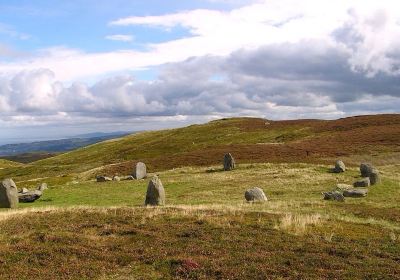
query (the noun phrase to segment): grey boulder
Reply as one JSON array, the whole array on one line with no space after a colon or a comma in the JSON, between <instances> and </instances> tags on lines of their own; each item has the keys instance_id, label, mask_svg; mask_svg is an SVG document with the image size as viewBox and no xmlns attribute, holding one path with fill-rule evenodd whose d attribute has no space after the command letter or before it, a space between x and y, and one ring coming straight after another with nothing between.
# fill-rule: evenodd
<instances>
[{"instance_id":1,"label":"grey boulder","mask_svg":"<svg viewBox=\"0 0 400 280\"><path fill-rule=\"evenodd\" d=\"M146 165L142 162L138 162L135 167L133 174L133 177L138 180L143 179L147 177L147 170Z\"/></svg>"},{"instance_id":2,"label":"grey boulder","mask_svg":"<svg viewBox=\"0 0 400 280\"><path fill-rule=\"evenodd\" d=\"M165 203L165 191L162 183L158 176L154 176L149 183L147 189L145 201L145 205L157 206L166 204Z\"/></svg>"},{"instance_id":3,"label":"grey boulder","mask_svg":"<svg viewBox=\"0 0 400 280\"><path fill-rule=\"evenodd\" d=\"M14 208L18 207L18 190L13 180L11 179L4 179L0 184L0 208Z\"/></svg>"},{"instance_id":4,"label":"grey boulder","mask_svg":"<svg viewBox=\"0 0 400 280\"><path fill-rule=\"evenodd\" d=\"M355 182L354 182L353 186L358 188L359 187L369 187L371 185L370 180L370 178L368 177L364 178L363 178Z\"/></svg>"},{"instance_id":5,"label":"grey boulder","mask_svg":"<svg viewBox=\"0 0 400 280\"><path fill-rule=\"evenodd\" d=\"M230 153L224 155L224 162L223 160L224 170L226 171L230 171L234 169L235 167L235 161L233 157Z\"/></svg>"},{"instance_id":6,"label":"grey boulder","mask_svg":"<svg viewBox=\"0 0 400 280\"><path fill-rule=\"evenodd\" d=\"M119 176L113 176L112 180L115 181L120 181L121 180Z\"/></svg>"},{"instance_id":7,"label":"grey boulder","mask_svg":"<svg viewBox=\"0 0 400 280\"><path fill-rule=\"evenodd\" d=\"M370 171L369 176L369 177L371 185L374 185L379 184L381 179L380 180L380 175L378 170L374 168Z\"/></svg>"},{"instance_id":8,"label":"grey boulder","mask_svg":"<svg viewBox=\"0 0 400 280\"><path fill-rule=\"evenodd\" d=\"M371 172L374 168L371 164L367 163L361 163L360 168L360 172L362 177L369 177L369 176Z\"/></svg>"},{"instance_id":9,"label":"grey boulder","mask_svg":"<svg viewBox=\"0 0 400 280\"><path fill-rule=\"evenodd\" d=\"M337 160L335 164L334 170L333 168L334 173L341 173L346 171L346 168L344 162L340 160Z\"/></svg>"},{"instance_id":10,"label":"grey boulder","mask_svg":"<svg viewBox=\"0 0 400 280\"><path fill-rule=\"evenodd\" d=\"M245 191L245 198L247 202L263 202L267 201L267 198L264 192L261 188L255 187L256 188L252 188Z\"/></svg>"},{"instance_id":11,"label":"grey boulder","mask_svg":"<svg viewBox=\"0 0 400 280\"><path fill-rule=\"evenodd\" d=\"M355 198L364 197L367 195L368 191L367 189L353 189L351 190L347 190L343 192L343 196L346 197L351 197Z\"/></svg>"},{"instance_id":12,"label":"grey boulder","mask_svg":"<svg viewBox=\"0 0 400 280\"><path fill-rule=\"evenodd\" d=\"M345 199L342 193L338 191L333 191L331 192L326 192L322 193L324 197L324 200L333 200L343 202L345 201Z\"/></svg>"},{"instance_id":13,"label":"grey boulder","mask_svg":"<svg viewBox=\"0 0 400 280\"><path fill-rule=\"evenodd\" d=\"M34 202L34 201L38 199L42 196L43 192L39 190L33 190L35 191L30 191L23 193L19 193L18 196L19 202L26 203Z\"/></svg>"}]
</instances>

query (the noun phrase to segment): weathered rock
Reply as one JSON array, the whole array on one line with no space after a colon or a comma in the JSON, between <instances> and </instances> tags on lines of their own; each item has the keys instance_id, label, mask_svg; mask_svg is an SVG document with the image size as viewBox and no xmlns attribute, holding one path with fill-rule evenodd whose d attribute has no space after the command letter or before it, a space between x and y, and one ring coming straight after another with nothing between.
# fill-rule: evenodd
<instances>
[{"instance_id":1,"label":"weathered rock","mask_svg":"<svg viewBox=\"0 0 400 280\"><path fill-rule=\"evenodd\" d=\"M26 188L22 188L19 192L18 190L18 193L26 193L30 191Z\"/></svg>"},{"instance_id":2,"label":"weathered rock","mask_svg":"<svg viewBox=\"0 0 400 280\"><path fill-rule=\"evenodd\" d=\"M19 202L26 203L28 203L33 202L41 197L43 193L39 190L33 190L35 191L31 191L24 193L19 193L18 196Z\"/></svg>"},{"instance_id":3,"label":"weathered rock","mask_svg":"<svg viewBox=\"0 0 400 280\"><path fill-rule=\"evenodd\" d=\"M378 170L374 168L370 171L369 176L369 177L371 185L375 185L380 183L380 175Z\"/></svg>"},{"instance_id":4,"label":"weathered rock","mask_svg":"<svg viewBox=\"0 0 400 280\"><path fill-rule=\"evenodd\" d=\"M135 180L135 178L131 175L127 176L126 176L122 179L125 180Z\"/></svg>"},{"instance_id":5,"label":"weathered rock","mask_svg":"<svg viewBox=\"0 0 400 280\"><path fill-rule=\"evenodd\" d=\"M347 171L346 170L346 168L344 162L340 160L337 160L335 164L335 166L333 170L335 173L339 173Z\"/></svg>"},{"instance_id":6,"label":"weathered rock","mask_svg":"<svg viewBox=\"0 0 400 280\"><path fill-rule=\"evenodd\" d=\"M235 167L235 161L233 157L230 153L226 154L225 153L224 159L224 163L223 161L224 166L224 170L227 171L233 170Z\"/></svg>"},{"instance_id":7,"label":"weathered rock","mask_svg":"<svg viewBox=\"0 0 400 280\"><path fill-rule=\"evenodd\" d=\"M48 185L45 183L43 183L39 185L37 189L37 190L42 191L47 190L48 189Z\"/></svg>"},{"instance_id":8,"label":"weathered rock","mask_svg":"<svg viewBox=\"0 0 400 280\"><path fill-rule=\"evenodd\" d=\"M346 197L351 197L355 198L364 197L367 195L368 191L368 189L350 189L352 190L347 190L343 192L343 196Z\"/></svg>"},{"instance_id":9,"label":"weathered rock","mask_svg":"<svg viewBox=\"0 0 400 280\"><path fill-rule=\"evenodd\" d=\"M147 170L146 165L142 162L138 162L136 165L135 169L133 173L133 177L138 180L145 178L146 178L147 174Z\"/></svg>"},{"instance_id":10,"label":"weathered rock","mask_svg":"<svg viewBox=\"0 0 400 280\"><path fill-rule=\"evenodd\" d=\"M264 192L261 188L255 187L256 188L252 188L245 191L245 198L247 202L263 202L267 201L267 198Z\"/></svg>"},{"instance_id":11,"label":"weathered rock","mask_svg":"<svg viewBox=\"0 0 400 280\"><path fill-rule=\"evenodd\" d=\"M18 190L13 180L11 179L4 179L0 184L0 208L16 208L18 205Z\"/></svg>"},{"instance_id":12,"label":"weathered rock","mask_svg":"<svg viewBox=\"0 0 400 280\"><path fill-rule=\"evenodd\" d=\"M112 180L115 181L120 181L121 180L119 176L113 176Z\"/></svg>"},{"instance_id":13,"label":"weathered rock","mask_svg":"<svg viewBox=\"0 0 400 280\"><path fill-rule=\"evenodd\" d=\"M373 166L371 164L367 163L361 163L360 168L361 176L364 177L369 177L370 174L373 168Z\"/></svg>"},{"instance_id":14,"label":"weathered rock","mask_svg":"<svg viewBox=\"0 0 400 280\"><path fill-rule=\"evenodd\" d=\"M162 183L160 179L156 176L154 176L149 183L147 189L146 197L145 201L145 205L153 205L151 206L164 205L165 203L165 191Z\"/></svg>"},{"instance_id":15,"label":"weathered rock","mask_svg":"<svg viewBox=\"0 0 400 280\"><path fill-rule=\"evenodd\" d=\"M338 191L333 191L331 192L326 192L322 193L324 196L324 200L333 200L343 202L345 201L345 199L342 193Z\"/></svg>"},{"instance_id":16,"label":"weathered rock","mask_svg":"<svg viewBox=\"0 0 400 280\"><path fill-rule=\"evenodd\" d=\"M112 181L112 179L108 177L104 176L97 176L96 178L97 182L103 182Z\"/></svg>"},{"instance_id":17,"label":"weathered rock","mask_svg":"<svg viewBox=\"0 0 400 280\"><path fill-rule=\"evenodd\" d=\"M344 184L339 183L339 184L336 185L336 189L343 191L343 190L347 190L353 188L353 187L352 185Z\"/></svg>"},{"instance_id":18,"label":"weathered rock","mask_svg":"<svg viewBox=\"0 0 400 280\"><path fill-rule=\"evenodd\" d=\"M371 185L370 182L370 178L368 177L364 178L363 178L355 182L354 182L353 186L356 187L369 187Z\"/></svg>"}]
</instances>

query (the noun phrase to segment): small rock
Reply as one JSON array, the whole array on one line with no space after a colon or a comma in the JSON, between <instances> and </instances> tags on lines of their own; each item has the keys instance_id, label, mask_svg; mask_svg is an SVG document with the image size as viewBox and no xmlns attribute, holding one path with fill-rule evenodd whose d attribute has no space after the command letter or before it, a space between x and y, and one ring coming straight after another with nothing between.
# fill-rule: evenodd
<instances>
[{"instance_id":1,"label":"small rock","mask_svg":"<svg viewBox=\"0 0 400 280\"><path fill-rule=\"evenodd\" d=\"M112 179L108 177L104 176L97 176L96 178L97 182L103 182L112 181Z\"/></svg>"},{"instance_id":2,"label":"small rock","mask_svg":"<svg viewBox=\"0 0 400 280\"><path fill-rule=\"evenodd\" d=\"M15 183L12 179L4 179L0 184L0 208L16 208L18 205L18 190Z\"/></svg>"},{"instance_id":3,"label":"small rock","mask_svg":"<svg viewBox=\"0 0 400 280\"><path fill-rule=\"evenodd\" d=\"M127 176L126 176L122 179L125 180L135 180L135 178L131 175Z\"/></svg>"},{"instance_id":4,"label":"small rock","mask_svg":"<svg viewBox=\"0 0 400 280\"><path fill-rule=\"evenodd\" d=\"M37 189L37 190L41 191L46 190L48 189L48 185L45 183L43 183L39 185Z\"/></svg>"},{"instance_id":5,"label":"small rock","mask_svg":"<svg viewBox=\"0 0 400 280\"><path fill-rule=\"evenodd\" d=\"M333 200L343 202L345 201L345 199L342 193L338 191L333 191L331 192L324 192L323 194L324 196L324 200Z\"/></svg>"},{"instance_id":6,"label":"small rock","mask_svg":"<svg viewBox=\"0 0 400 280\"><path fill-rule=\"evenodd\" d=\"M31 191L24 193L19 193L18 196L19 202L25 203L29 203L33 202L38 199L42 196L42 191L36 190L32 191Z\"/></svg>"},{"instance_id":7,"label":"small rock","mask_svg":"<svg viewBox=\"0 0 400 280\"><path fill-rule=\"evenodd\" d=\"M160 179L156 176L154 176L149 183L147 189L146 197L145 201L145 205L150 205L154 206L163 205L165 204L165 191L162 183Z\"/></svg>"},{"instance_id":8,"label":"small rock","mask_svg":"<svg viewBox=\"0 0 400 280\"><path fill-rule=\"evenodd\" d=\"M355 182L354 182L353 186L356 187L369 187L371 185L370 182L370 178L368 177L364 178L363 178Z\"/></svg>"},{"instance_id":9,"label":"small rock","mask_svg":"<svg viewBox=\"0 0 400 280\"><path fill-rule=\"evenodd\" d=\"M112 180L115 181L120 181L121 180L119 176L113 176Z\"/></svg>"},{"instance_id":10,"label":"small rock","mask_svg":"<svg viewBox=\"0 0 400 280\"><path fill-rule=\"evenodd\" d=\"M246 190L245 195L245 197L246 201L251 202L263 202L267 201L267 198L264 192L261 188L256 187Z\"/></svg>"},{"instance_id":11,"label":"small rock","mask_svg":"<svg viewBox=\"0 0 400 280\"><path fill-rule=\"evenodd\" d=\"M23 189L18 192L19 193L26 193L30 191L26 188L21 188Z\"/></svg>"},{"instance_id":12,"label":"small rock","mask_svg":"<svg viewBox=\"0 0 400 280\"><path fill-rule=\"evenodd\" d=\"M344 191L342 190L347 190L353 188L353 186L346 184L340 184L340 183L336 185L336 189L340 190Z\"/></svg>"},{"instance_id":13,"label":"small rock","mask_svg":"<svg viewBox=\"0 0 400 280\"><path fill-rule=\"evenodd\" d=\"M235 161L233 157L230 153L226 154L225 153L224 159L224 163L223 161L224 166L224 170L226 171L230 171L234 169L235 167Z\"/></svg>"},{"instance_id":14,"label":"small rock","mask_svg":"<svg viewBox=\"0 0 400 280\"><path fill-rule=\"evenodd\" d=\"M350 189L352 190L347 190L343 192L343 196L346 197L351 197L355 198L364 197L367 195L368 191L368 189Z\"/></svg>"},{"instance_id":15,"label":"small rock","mask_svg":"<svg viewBox=\"0 0 400 280\"><path fill-rule=\"evenodd\" d=\"M147 174L147 170L146 165L142 162L138 162L136 165L136 166L133 173L133 177L138 180L145 178L146 178Z\"/></svg>"},{"instance_id":16,"label":"small rock","mask_svg":"<svg viewBox=\"0 0 400 280\"><path fill-rule=\"evenodd\" d=\"M341 173L346 171L346 168L344 162L340 160L337 160L335 164L335 168L332 170L336 173Z\"/></svg>"}]
</instances>

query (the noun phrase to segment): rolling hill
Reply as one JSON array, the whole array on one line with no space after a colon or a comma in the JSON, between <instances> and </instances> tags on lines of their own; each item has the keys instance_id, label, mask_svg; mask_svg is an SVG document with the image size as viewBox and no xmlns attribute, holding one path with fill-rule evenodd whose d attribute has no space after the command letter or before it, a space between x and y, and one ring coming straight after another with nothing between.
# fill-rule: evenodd
<instances>
[{"instance_id":1,"label":"rolling hill","mask_svg":"<svg viewBox=\"0 0 400 280\"><path fill-rule=\"evenodd\" d=\"M140 160L145 162L152 171L164 170L184 166L205 166L220 163L224 153L232 152L237 160L244 163L261 162L301 162L320 163L333 158L357 155L379 156L400 152L400 114L353 117L335 120L303 120L273 121L256 118L236 118L216 120L202 125L193 125L183 128L145 132L106 141L32 163L17 171L11 169L9 175L20 176L33 176L78 173L101 167L103 172L109 174L129 174L134 163Z\"/></svg>"}]
</instances>

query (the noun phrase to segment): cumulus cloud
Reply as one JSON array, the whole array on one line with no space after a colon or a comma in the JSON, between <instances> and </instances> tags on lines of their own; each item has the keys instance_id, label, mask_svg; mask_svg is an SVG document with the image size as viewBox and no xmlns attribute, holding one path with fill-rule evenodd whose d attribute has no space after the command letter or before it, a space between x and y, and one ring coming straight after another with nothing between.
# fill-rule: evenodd
<instances>
[{"instance_id":1,"label":"cumulus cloud","mask_svg":"<svg viewBox=\"0 0 400 280\"><path fill-rule=\"evenodd\" d=\"M183 62L166 64L161 69L157 79L151 82L137 80L131 75L121 75L103 79L90 86L84 83L74 83L68 86L56 80L54 73L48 70L25 71L10 77L1 77L0 82L0 116L2 120L22 123L49 120L57 121L75 119L93 119L118 120L144 117L151 118L185 116L201 118L208 116L228 116L245 115L260 116L277 119L307 117L331 118L354 114L362 114L374 112L396 112L400 99L400 81L397 76L381 74L370 77L361 72L353 71L346 62L351 54L344 49L337 49L329 46L322 46L318 39L295 44L289 43L237 51L228 56L207 56L191 58Z\"/></svg>"},{"instance_id":2,"label":"cumulus cloud","mask_svg":"<svg viewBox=\"0 0 400 280\"><path fill-rule=\"evenodd\" d=\"M271 1L261 1L228 11L206 10L193 10L163 15L120 18L110 22L110 29L114 26L144 26L150 28L172 29L179 26L187 30L190 35L185 37L148 45L144 51L128 50L97 53L89 53L79 50L70 50L67 55L65 49L57 49L45 50L40 54L27 60L14 61L0 65L0 72L16 72L41 68L51 69L59 80L69 82L90 77L94 77L113 72L140 69L147 67L182 61L192 56L217 55L226 56L237 50L256 48L263 46L287 43L298 43L305 40L318 40L339 49L344 48L349 54L347 63L356 71L361 71L371 76L381 72L395 75L399 74L398 48L400 43L400 3L390 0L375 1L343 0L331 1L309 0L300 1L290 0L275 0Z\"/></svg>"},{"instance_id":3,"label":"cumulus cloud","mask_svg":"<svg viewBox=\"0 0 400 280\"><path fill-rule=\"evenodd\" d=\"M188 29L189 35L183 38L149 45L145 51L128 50L103 53L88 53L63 47L50 48L42 51L30 59L0 64L0 110L0 122L17 124L36 123L66 123L72 120L81 123L89 122L120 123L129 120L139 121L143 119L193 120L219 116L251 115L277 119L294 118L334 118L348 115L378 112L397 112L400 98L400 4L390 0L373 1L343 0L333 1L305 0L300 2L293 0L262 1L229 11L196 10L158 16L130 17L118 19L110 23L111 26L146 26L150 28L173 29L178 26ZM159 66L159 74L152 82L135 79L134 74L114 75L99 79L93 84L82 83L82 77L101 76L114 72L139 69L151 66Z\"/></svg>"},{"instance_id":4,"label":"cumulus cloud","mask_svg":"<svg viewBox=\"0 0 400 280\"><path fill-rule=\"evenodd\" d=\"M115 41L130 42L134 40L134 37L131 35L116 34L114 35L109 35L105 37L105 39Z\"/></svg>"}]
</instances>

